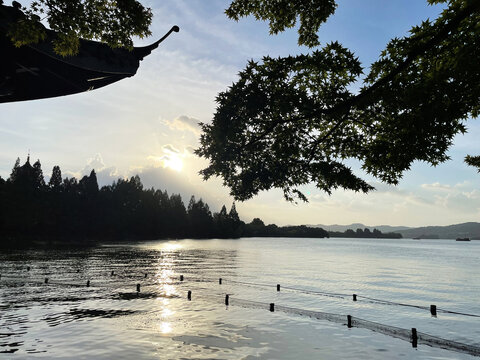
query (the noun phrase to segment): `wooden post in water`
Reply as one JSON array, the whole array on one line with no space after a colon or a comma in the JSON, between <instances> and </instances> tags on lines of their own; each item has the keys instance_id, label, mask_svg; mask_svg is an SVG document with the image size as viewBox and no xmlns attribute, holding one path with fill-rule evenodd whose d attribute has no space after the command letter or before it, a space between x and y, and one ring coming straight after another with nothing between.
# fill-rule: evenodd
<instances>
[{"instance_id":1,"label":"wooden post in water","mask_svg":"<svg viewBox=\"0 0 480 360\"><path fill-rule=\"evenodd\" d=\"M436 305L430 305L430 311L432 316L437 316L437 310Z\"/></svg>"},{"instance_id":2,"label":"wooden post in water","mask_svg":"<svg viewBox=\"0 0 480 360\"><path fill-rule=\"evenodd\" d=\"M228 306L229 304L229 296L230 295L226 294L225 299L225 305Z\"/></svg>"},{"instance_id":3,"label":"wooden post in water","mask_svg":"<svg viewBox=\"0 0 480 360\"><path fill-rule=\"evenodd\" d=\"M112 269L111 274L111 276L114 276L115 273Z\"/></svg>"},{"instance_id":4,"label":"wooden post in water","mask_svg":"<svg viewBox=\"0 0 480 360\"><path fill-rule=\"evenodd\" d=\"M46 278L45 277L44 283L47 284L48 284L48 280L50 279Z\"/></svg>"},{"instance_id":5,"label":"wooden post in water","mask_svg":"<svg viewBox=\"0 0 480 360\"><path fill-rule=\"evenodd\" d=\"M412 333L412 337L411 335L412 341L412 346L413 348L417 348L417 343L418 339L417 332L416 328L413 328L411 329Z\"/></svg>"},{"instance_id":6,"label":"wooden post in water","mask_svg":"<svg viewBox=\"0 0 480 360\"><path fill-rule=\"evenodd\" d=\"M145 273L144 276L144 278L147 278L147 273Z\"/></svg>"},{"instance_id":7,"label":"wooden post in water","mask_svg":"<svg viewBox=\"0 0 480 360\"><path fill-rule=\"evenodd\" d=\"M219 278L219 285L223 284L222 283L222 278Z\"/></svg>"},{"instance_id":8,"label":"wooden post in water","mask_svg":"<svg viewBox=\"0 0 480 360\"><path fill-rule=\"evenodd\" d=\"M353 294L353 301L357 301L357 294Z\"/></svg>"},{"instance_id":9,"label":"wooden post in water","mask_svg":"<svg viewBox=\"0 0 480 360\"><path fill-rule=\"evenodd\" d=\"M30 266L27 266L27 271L30 271Z\"/></svg>"},{"instance_id":10,"label":"wooden post in water","mask_svg":"<svg viewBox=\"0 0 480 360\"><path fill-rule=\"evenodd\" d=\"M140 284L137 284L136 287L136 291L139 292L140 292Z\"/></svg>"},{"instance_id":11,"label":"wooden post in water","mask_svg":"<svg viewBox=\"0 0 480 360\"><path fill-rule=\"evenodd\" d=\"M90 287L90 280L87 280L86 287Z\"/></svg>"},{"instance_id":12,"label":"wooden post in water","mask_svg":"<svg viewBox=\"0 0 480 360\"><path fill-rule=\"evenodd\" d=\"M347 315L347 326L348 328L352 328L352 317L351 315Z\"/></svg>"},{"instance_id":13,"label":"wooden post in water","mask_svg":"<svg viewBox=\"0 0 480 360\"><path fill-rule=\"evenodd\" d=\"M189 290L187 294L187 298L190 302L191 301L192 291Z\"/></svg>"},{"instance_id":14,"label":"wooden post in water","mask_svg":"<svg viewBox=\"0 0 480 360\"><path fill-rule=\"evenodd\" d=\"M274 312L274 303L270 303L270 312Z\"/></svg>"},{"instance_id":15,"label":"wooden post in water","mask_svg":"<svg viewBox=\"0 0 480 360\"><path fill-rule=\"evenodd\" d=\"M280 290L280 284L277 284L277 292L281 291Z\"/></svg>"},{"instance_id":16,"label":"wooden post in water","mask_svg":"<svg viewBox=\"0 0 480 360\"><path fill-rule=\"evenodd\" d=\"M180 281L184 281L184 276L182 275L180 275Z\"/></svg>"}]
</instances>

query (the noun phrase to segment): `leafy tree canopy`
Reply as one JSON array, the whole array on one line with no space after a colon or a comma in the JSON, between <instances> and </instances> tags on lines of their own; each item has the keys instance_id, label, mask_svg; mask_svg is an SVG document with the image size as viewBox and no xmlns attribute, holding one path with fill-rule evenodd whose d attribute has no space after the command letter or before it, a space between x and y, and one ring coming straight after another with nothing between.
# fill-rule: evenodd
<instances>
[{"instance_id":1,"label":"leafy tree canopy","mask_svg":"<svg viewBox=\"0 0 480 360\"><path fill-rule=\"evenodd\" d=\"M476 167L480 173L480 156L471 156L467 155L465 159L465 162L469 165Z\"/></svg>"},{"instance_id":2,"label":"leafy tree canopy","mask_svg":"<svg viewBox=\"0 0 480 360\"><path fill-rule=\"evenodd\" d=\"M66 0L36 0L31 2L29 7L21 8L25 15L19 19L9 31L9 35L16 46L38 42L46 38L46 31L39 20L46 20L51 30L57 31L57 37L54 41L54 48L57 53L65 56L78 54L79 49L79 39L95 39L108 44L112 47L120 47L133 48L132 36L137 36L141 38L151 35L149 28L152 20L152 12L150 8L146 8L139 2L135 0L80 0L76 1ZM14 2L14 6L20 7L20 3Z\"/></svg>"},{"instance_id":3,"label":"leafy tree canopy","mask_svg":"<svg viewBox=\"0 0 480 360\"><path fill-rule=\"evenodd\" d=\"M269 21L270 34L277 34L295 26L298 18L300 23L298 31L299 37L298 44L311 47L320 45L317 32L322 23L326 21L330 15L334 13L336 6L335 0L299 0L295 1L287 0L234 0L225 12L228 17L237 21L242 17L252 15L258 20Z\"/></svg>"},{"instance_id":4,"label":"leafy tree canopy","mask_svg":"<svg viewBox=\"0 0 480 360\"><path fill-rule=\"evenodd\" d=\"M328 193L337 188L366 192L373 190L372 186L351 171L345 160L354 159L360 162L365 172L388 184L397 184L414 160L436 165L449 159L447 153L455 135L466 131L465 120L478 117L480 108L480 0L428 0L429 4L444 3L445 8L435 21L427 20L411 29L409 36L392 39L366 74L359 60L352 52L337 42L330 43L305 54L280 58L264 57L262 61L250 61L235 83L216 97L218 106L211 124L204 124L197 154L209 160L211 164L200 172L206 180L213 176L221 177L235 199L246 200L263 190L280 188L288 200L307 199L297 188L310 182ZM319 43L316 33L322 23L335 11L335 0L303 0L298 2L265 0L234 0L225 13L234 20L250 15L270 22L270 32L274 34L294 26L300 20L298 44L317 47ZM478 157L466 157L467 163L479 167ZM362 80L364 84L358 92L351 91Z\"/></svg>"}]
</instances>

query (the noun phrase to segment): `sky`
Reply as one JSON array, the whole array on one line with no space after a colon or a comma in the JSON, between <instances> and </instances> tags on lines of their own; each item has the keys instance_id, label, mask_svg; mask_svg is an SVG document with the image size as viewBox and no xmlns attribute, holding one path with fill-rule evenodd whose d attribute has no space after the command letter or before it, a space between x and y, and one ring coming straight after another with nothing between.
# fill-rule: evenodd
<instances>
[{"instance_id":1,"label":"sky","mask_svg":"<svg viewBox=\"0 0 480 360\"><path fill-rule=\"evenodd\" d=\"M174 25L180 26L180 33L174 33L149 56L142 61L136 75L106 87L77 95L33 101L0 104L0 176L7 179L17 157L23 162L30 151L32 160L40 159L47 179L54 165L59 165L64 176L80 177L95 169L101 186L111 184L114 180L139 174L145 186L180 193L186 203L192 194L205 200L213 211L218 211L224 203L229 208L234 201L220 179L202 180L197 172L208 164L205 160L195 156L192 151L199 146L199 122L210 123L216 108L215 97L235 81L249 59L260 60L264 55L281 56L307 53L310 49L298 46L296 28L274 36L268 34L268 24L247 17L237 22L228 19L223 12L230 2L213 0L141 0L153 10L152 38L134 40L136 46L142 46L157 40ZM480 220L480 174L463 162L465 154L478 155L479 121L470 119L466 123L469 133L457 136L449 153L451 160L437 167L415 162L397 186L390 186L362 173L357 163L351 163L356 172L376 187L376 191L364 195L342 190L334 191L330 196L311 185L301 188L311 201L295 204L285 201L280 191L274 190L262 193L249 201L235 203L241 218L247 222L258 216L265 222L281 225L362 223L368 225L401 225L408 226L445 225ZM423 0L341 0L335 14L318 31L322 44L337 40L356 53L366 70L391 38L407 35L409 29L427 18L434 19L442 9L438 6L429 6Z\"/></svg>"}]
</instances>

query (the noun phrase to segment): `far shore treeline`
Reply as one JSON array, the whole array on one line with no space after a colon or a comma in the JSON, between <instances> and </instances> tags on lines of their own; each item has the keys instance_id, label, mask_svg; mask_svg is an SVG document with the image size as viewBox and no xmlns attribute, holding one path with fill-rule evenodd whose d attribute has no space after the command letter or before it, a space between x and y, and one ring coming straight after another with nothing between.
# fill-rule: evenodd
<instances>
[{"instance_id":1,"label":"far shore treeline","mask_svg":"<svg viewBox=\"0 0 480 360\"><path fill-rule=\"evenodd\" d=\"M359 228L354 231L352 229L348 229L344 232L336 231L330 231L329 234L330 237L356 238L384 238L395 239L402 238L401 234L392 232L388 233L383 233L377 229L373 229L373 231L367 228L363 229Z\"/></svg>"},{"instance_id":2,"label":"far shore treeline","mask_svg":"<svg viewBox=\"0 0 480 360\"><path fill-rule=\"evenodd\" d=\"M20 166L20 158L16 161L9 178L5 180L0 177L0 246L10 246L30 244L34 242L70 243L90 243L100 241L140 240L182 238L233 238L258 236L265 237L303 237L320 238L332 236L351 237L402 237L383 234L375 229L372 233L368 229L355 231L349 230L344 233L329 233L323 229L304 226L291 226L279 227L273 224L267 226L258 218L247 224L240 220L239 215L233 203L229 212L224 205L219 212L212 214L207 203L192 196L186 206L179 194L169 194L165 191L144 188L138 175L127 179L119 179L110 185L99 188L95 171L79 180L73 178L63 178L59 166L54 167L48 183L45 181L39 160L31 165L28 158L24 165Z\"/></svg>"}]
</instances>

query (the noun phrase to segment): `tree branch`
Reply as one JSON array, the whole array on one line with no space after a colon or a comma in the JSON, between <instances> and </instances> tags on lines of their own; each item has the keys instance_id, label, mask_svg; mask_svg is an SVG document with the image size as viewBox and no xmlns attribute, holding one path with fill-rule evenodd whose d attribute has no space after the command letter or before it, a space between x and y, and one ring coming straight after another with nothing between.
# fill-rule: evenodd
<instances>
[{"instance_id":1,"label":"tree branch","mask_svg":"<svg viewBox=\"0 0 480 360\"><path fill-rule=\"evenodd\" d=\"M345 113L350 110L352 106L360 102L365 98L373 93L377 90L391 81L404 70L420 55L446 38L450 32L457 28L462 21L473 14L480 9L480 1L472 1L472 3L468 5L462 10L441 30L433 37L421 46L419 46L409 53L404 61L398 65L395 69L384 77L380 79L367 89L355 96L329 109L322 109L316 112L317 114L326 115L330 115L335 112L342 111ZM316 141L310 154L309 162L311 162L318 145L331 135L348 119L346 117L342 117L327 133Z\"/></svg>"},{"instance_id":2,"label":"tree branch","mask_svg":"<svg viewBox=\"0 0 480 360\"><path fill-rule=\"evenodd\" d=\"M404 70L419 56L443 40L448 37L449 33L457 28L462 21L480 9L480 1L473 1L463 9L434 36L422 45L415 48L409 53L404 61L398 65L395 69L385 76L380 79L364 91L353 97L329 109L322 109L316 112L319 114L329 115L340 110L348 111L353 105L358 103L371 94L392 80Z\"/></svg>"}]
</instances>

